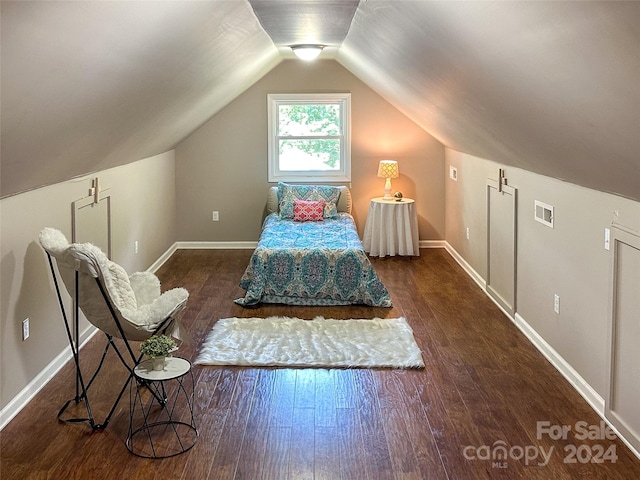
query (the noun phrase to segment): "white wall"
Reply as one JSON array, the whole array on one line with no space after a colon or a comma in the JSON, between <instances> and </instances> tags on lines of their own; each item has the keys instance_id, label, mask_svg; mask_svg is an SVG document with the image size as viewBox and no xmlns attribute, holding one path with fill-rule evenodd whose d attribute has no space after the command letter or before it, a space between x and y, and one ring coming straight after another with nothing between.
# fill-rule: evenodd
<instances>
[{"instance_id":1,"label":"white wall","mask_svg":"<svg viewBox=\"0 0 640 480\"><path fill-rule=\"evenodd\" d=\"M363 231L371 197L382 196L385 180L376 177L379 160L390 158L399 161L400 178L393 180L393 188L416 200L420 240L441 240L444 235L444 186L443 182L444 146L335 61L323 60L311 63L287 60L276 67L176 147L176 174L178 190L178 236L181 241L256 241L259 237L269 185L267 178L267 93L323 92L351 92L351 145L353 213L359 232ZM219 211L220 222L212 222L213 210Z\"/></svg>"},{"instance_id":2,"label":"white wall","mask_svg":"<svg viewBox=\"0 0 640 480\"><path fill-rule=\"evenodd\" d=\"M610 316L610 270L611 252L604 249L604 229L615 222L640 233L640 203L617 196L589 189L512 167L506 167L506 176L510 185L518 189L517 279L517 314L573 368L601 398L606 394L608 324ZM458 169L458 182L446 179L446 240L482 278L486 280L486 178L497 179L499 169L505 166L446 148L446 173L451 165ZM534 221L534 199L555 206L555 224L553 229ZM554 293L560 294L560 315L553 312ZM466 227L470 228L470 240L466 239Z\"/></svg>"},{"instance_id":3,"label":"white wall","mask_svg":"<svg viewBox=\"0 0 640 480\"><path fill-rule=\"evenodd\" d=\"M38 243L38 235L41 229L48 226L58 228L71 240L71 222L72 202L87 196L93 178L99 177L101 188L111 190L112 258L129 272L146 269L175 243L175 155L174 150L126 165L0 200L1 222L1 296L0 409L4 409L26 387L67 347L66 336L45 253ZM21 325L24 318L30 318L30 337L23 343ZM135 240L139 241L139 253L134 255L133 244Z\"/></svg>"}]
</instances>

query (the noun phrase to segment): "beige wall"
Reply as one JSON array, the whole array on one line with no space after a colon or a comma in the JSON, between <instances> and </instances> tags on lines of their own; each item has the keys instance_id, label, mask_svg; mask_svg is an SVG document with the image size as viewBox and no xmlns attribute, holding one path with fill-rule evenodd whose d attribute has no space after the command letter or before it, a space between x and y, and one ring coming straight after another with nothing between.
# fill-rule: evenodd
<instances>
[{"instance_id":1,"label":"beige wall","mask_svg":"<svg viewBox=\"0 0 640 480\"><path fill-rule=\"evenodd\" d=\"M71 240L71 203L87 195L93 178L98 175L102 189L110 189L112 212L112 258L130 273L147 268L175 242L175 161L174 150L164 154L62 183L42 188L1 200L1 291L0 408L4 408L15 397L61 353L68 344L45 253L38 243L38 235L41 229L47 226L58 228ZM24 318L30 318L30 337L23 342L21 336L21 323ZM139 240L139 253L134 255L133 243Z\"/></svg>"},{"instance_id":2,"label":"beige wall","mask_svg":"<svg viewBox=\"0 0 640 480\"><path fill-rule=\"evenodd\" d=\"M580 374L602 398L606 394L608 324L610 312L610 270L611 252L604 249L604 229L614 222L640 233L640 203L617 196L585 188L515 168L506 167L506 175L509 184L518 189L517 280L517 313ZM446 240L482 278L486 279L486 178L497 178L499 168L505 167L495 162L446 149L446 172L451 164L458 168L458 182L446 179ZM553 229L534 221L534 200L542 201L555 207L555 223ZM560 294L560 315L553 312L554 293ZM466 239L465 228L470 227L470 240Z\"/></svg>"},{"instance_id":3,"label":"beige wall","mask_svg":"<svg viewBox=\"0 0 640 480\"><path fill-rule=\"evenodd\" d=\"M384 180L376 177L378 160L390 158L398 160L401 176L393 181L393 188L417 200L420 240L435 240L444 238L444 148L440 143L337 63L331 60L308 63L292 60L283 62L221 111L176 148L176 168L178 223L178 239L188 241L254 241L258 239L268 190L267 173L267 93L326 92L350 92L352 96L352 191L354 199L354 217L362 235L370 198L383 194ZM212 222L212 210L220 211L220 222Z\"/></svg>"}]
</instances>

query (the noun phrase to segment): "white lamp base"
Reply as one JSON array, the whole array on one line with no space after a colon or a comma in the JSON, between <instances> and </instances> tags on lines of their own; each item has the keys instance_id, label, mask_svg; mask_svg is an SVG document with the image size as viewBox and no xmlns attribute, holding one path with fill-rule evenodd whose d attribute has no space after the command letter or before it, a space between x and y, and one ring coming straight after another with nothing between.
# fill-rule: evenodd
<instances>
[{"instance_id":1,"label":"white lamp base","mask_svg":"<svg viewBox=\"0 0 640 480\"><path fill-rule=\"evenodd\" d=\"M393 199L393 197L391 193L392 188L391 185L391 178L386 178L384 191L385 193L383 198L386 199Z\"/></svg>"}]
</instances>

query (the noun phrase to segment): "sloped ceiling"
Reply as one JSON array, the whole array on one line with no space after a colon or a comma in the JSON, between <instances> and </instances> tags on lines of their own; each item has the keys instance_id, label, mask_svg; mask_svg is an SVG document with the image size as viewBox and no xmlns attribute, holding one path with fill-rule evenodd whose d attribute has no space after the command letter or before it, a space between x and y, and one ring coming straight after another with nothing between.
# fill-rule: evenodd
<instances>
[{"instance_id":1,"label":"sloped ceiling","mask_svg":"<svg viewBox=\"0 0 640 480\"><path fill-rule=\"evenodd\" d=\"M260 25L249 4L244 1L136 1L116 2L94 1L1 1L2 142L1 151L1 195L5 196L155 155L171 149L203 123L281 61L278 51Z\"/></svg>"},{"instance_id":2,"label":"sloped ceiling","mask_svg":"<svg viewBox=\"0 0 640 480\"><path fill-rule=\"evenodd\" d=\"M338 61L385 97L444 144L457 150L603 191L640 199L640 2L499 2L379 1L372 0L360 3L347 37L338 53Z\"/></svg>"},{"instance_id":3,"label":"sloped ceiling","mask_svg":"<svg viewBox=\"0 0 640 480\"><path fill-rule=\"evenodd\" d=\"M219 0L183 2L1 2L2 92L1 196L5 196L168 151L292 52L286 45L312 41L328 45L322 57L335 59L446 145L456 150L640 201L640 2L483 2L376 0Z\"/></svg>"}]
</instances>

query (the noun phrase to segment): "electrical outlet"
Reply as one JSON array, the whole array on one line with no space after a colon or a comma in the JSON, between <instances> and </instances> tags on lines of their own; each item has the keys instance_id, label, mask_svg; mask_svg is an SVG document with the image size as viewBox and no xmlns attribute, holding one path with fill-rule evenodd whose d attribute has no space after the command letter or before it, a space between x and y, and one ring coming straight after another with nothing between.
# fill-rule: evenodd
<instances>
[{"instance_id":1,"label":"electrical outlet","mask_svg":"<svg viewBox=\"0 0 640 480\"><path fill-rule=\"evenodd\" d=\"M22 321L22 340L24 341L28 339L30 334L29 325L29 318L27 318Z\"/></svg>"},{"instance_id":2,"label":"electrical outlet","mask_svg":"<svg viewBox=\"0 0 640 480\"><path fill-rule=\"evenodd\" d=\"M138 254L139 248L139 243L138 241L134 241L134 254Z\"/></svg>"},{"instance_id":3,"label":"electrical outlet","mask_svg":"<svg viewBox=\"0 0 640 480\"><path fill-rule=\"evenodd\" d=\"M217 211L213 211L212 214L212 221L216 222L219 221L219 212Z\"/></svg>"},{"instance_id":4,"label":"electrical outlet","mask_svg":"<svg viewBox=\"0 0 640 480\"><path fill-rule=\"evenodd\" d=\"M560 298L558 294L554 294L554 312L557 314L561 313L560 312Z\"/></svg>"}]
</instances>

